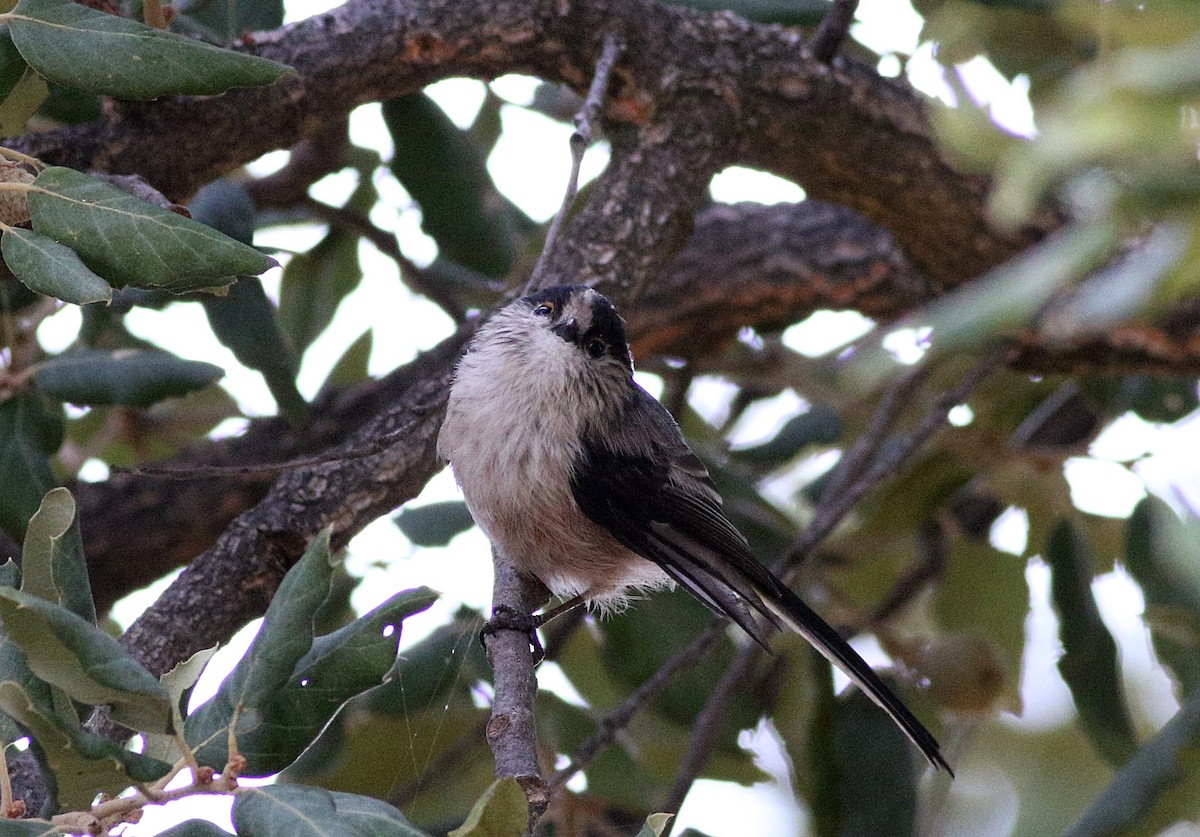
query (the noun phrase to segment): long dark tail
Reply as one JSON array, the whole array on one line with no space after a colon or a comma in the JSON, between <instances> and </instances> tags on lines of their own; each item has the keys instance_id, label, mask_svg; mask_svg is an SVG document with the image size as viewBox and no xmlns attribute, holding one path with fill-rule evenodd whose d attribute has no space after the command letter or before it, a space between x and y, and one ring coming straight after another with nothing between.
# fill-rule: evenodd
<instances>
[{"instance_id":1,"label":"long dark tail","mask_svg":"<svg viewBox=\"0 0 1200 837\"><path fill-rule=\"evenodd\" d=\"M860 655L827 623L781 582L776 582L770 590L756 589L763 603L774 616L801 635L885 711L936 769L944 769L953 778L953 771L941 753L937 740L886 685Z\"/></svg>"}]
</instances>

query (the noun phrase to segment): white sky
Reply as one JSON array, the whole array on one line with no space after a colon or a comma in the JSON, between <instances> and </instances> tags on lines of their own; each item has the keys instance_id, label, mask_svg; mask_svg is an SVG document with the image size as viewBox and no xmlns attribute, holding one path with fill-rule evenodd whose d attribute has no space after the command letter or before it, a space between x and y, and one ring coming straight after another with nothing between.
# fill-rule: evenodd
<instances>
[{"instance_id":1,"label":"white sky","mask_svg":"<svg viewBox=\"0 0 1200 837\"><path fill-rule=\"evenodd\" d=\"M404 626L405 644L414 642L437 626L463 602L484 609L490 600L491 572L488 545L477 529L461 535L446 549L415 550L386 517L368 527L352 544L347 567L366 580L354 593L354 606L365 611L400 589L424 584L446 592L442 601ZM393 263L366 243L359 251L366 279L342 304L331 327L304 355L300 390L311 398L342 351L368 328L374 333L371 373L384 374L450 334L452 324L439 308L406 292ZM1182 473L1177 451L1182 429L1155 427L1129 417L1098 438L1088 457L1073 458L1065 471L1080 508L1121 518L1146 493L1141 481L1118 463L1145 456L1137 472L1155 487L1199 477ZM770 732L762 729L747 737L776 781L750 789L708 781L698 784L684 808L676 834L690 824L715 837L791 837L801 831L804 813L796 809L786 785L787 766ZM488 164L500 190L537 220L548 219L557 208L569 168L568 129L522 108L506 107L502 114L504 134ZM137 309L126 318L131 331L183 356L210 361L226 367L225 385L248 415L273 414L274 405L259 375L241 367L212 336L199 305L176 305L162 312ZM884 55L880 71L894 75L901 67L894 55L908 56L909 79L921 89L952 104L955 96L929 46L918 43L921 22L906 0L862 0L853 36ZM1045 677L1058 653L1045 567L1036 561L1027 570L1033 598L1025 671L1039 674L1024 684L1025 716L1017 723L1033 728L1056 725L1071 713L1069 694L1057 676ZM1129 678L1145 685L1137 692L1152 705L1153 716L1165 720L1175 707L1161 673L1152 666L1140 620L1141 594L1127 577L1117 573L1098 580L1095 588L1107 619L1119 639ZM977 59L956 69L971 97L1014 133L1030 137L1034 132L1026 79L1008 83L985 60ZM437 248L419 230L419 214L389 174L376 179L383 200L371 217L381 228L398 230L406 253L420 264L432 260ZM823 312L787 331L786 342L798 351L814 355L834 350L871 327L858 314ZM735 167L715 177L711 189L716 201L796 201L804 198L801 188L768 174ZM148 811L142 824L125 831L131 837L151 834L186 816L209 816L229 828L226 803L206 798ZM433 86L429 92L461 126L470 123L483 98L482 83L453 79ZM364 106L352 115L352 140L390 155L392 149L377 106ZM45 324L39 336L52 351L68 346L79 326L78 309L69 306ZM318 240L321 228L266 232L256 242L300 251ZM355 174L342 171L314 187L319 198L338 203L353 189ZM766 433L801 402L791 393L757 424L741 429L745 439ZM528 101L535 81L508 76L493 83L495 92L515 104ZM459 496L449 471L434 477L415 505ZM1024 518L1019 514L997 529L998 542L1019 550L1024 541ZM288 0L290 19L298 19L338 4L334 2ZM608 159L605 147L590 150L584 166L585 179L599 174ZM148 599L144 596L123 603L115 613L123 623L131 620ZM277 152L255 166L260 173L283 164L287 155ZM721 410L721 386L713 383L707 408ZM546 686L564 688L547 665L540 672ZM269 293L277 294L279 270L264 277ZM94 462L85 473L103 479L104 466ZM970 421L969 410L956 412L955 422ZM248 642L252 629L240 635L234 646ZM1000 782L987 792L1003 795L1005 784ZM233 647L221 654L234 660L239 652Z\"/></svg>"}]
</instances>

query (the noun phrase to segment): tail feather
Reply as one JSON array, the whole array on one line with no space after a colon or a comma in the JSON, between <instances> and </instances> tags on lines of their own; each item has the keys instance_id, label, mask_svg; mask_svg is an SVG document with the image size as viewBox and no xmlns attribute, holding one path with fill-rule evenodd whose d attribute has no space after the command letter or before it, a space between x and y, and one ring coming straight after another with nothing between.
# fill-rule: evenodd
<instances>
[{"instance_id":1,"label":"tail feather","mask_svg":"<svg viewBox=\"0 0 1200 837\"><path fill-rule=\"evenodd\" d=\"M770 590L758 590L761 600L773 615L801 635L827 659L838 668L894 721L934 767L945 770L953 778L953 771L941 752L937 740L887 686L859 654L829 625L788 588L781 583Z\"/></svg>"}]
</instances>

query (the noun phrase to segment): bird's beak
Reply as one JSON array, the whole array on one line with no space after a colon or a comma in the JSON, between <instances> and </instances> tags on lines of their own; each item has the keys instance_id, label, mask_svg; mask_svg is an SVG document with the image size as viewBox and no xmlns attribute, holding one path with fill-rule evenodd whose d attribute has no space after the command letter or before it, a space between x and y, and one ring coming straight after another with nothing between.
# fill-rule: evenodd
<instances>
[{"instance_id":1,"label":"bird's beak","mask_svg":"<svg viewBox=\"0 0 1200 837\"><path fill-rule=\"evenodd\" d=\"M572 318L559 323L551 328L550 330L565 341L571 343L577 343L579 336L579 328L576 319Z\"/></svg>"}]
</instances>

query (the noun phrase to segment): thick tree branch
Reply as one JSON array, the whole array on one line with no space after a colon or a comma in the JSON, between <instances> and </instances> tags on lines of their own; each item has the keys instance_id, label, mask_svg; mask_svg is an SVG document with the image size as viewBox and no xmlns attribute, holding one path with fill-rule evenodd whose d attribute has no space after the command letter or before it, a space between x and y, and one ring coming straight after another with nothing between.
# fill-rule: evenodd
<instances>
[{"instance_id":1,"label":"thick tree branch","mask_svg":"<svg viewBox=\"0 0 1200 837\"><path fill-rule=\"evenodd\" d=\"M814 196L849 205L893 232L906 251L942 287L964 281L1015 252L1056 222L1052 217L1039 219L1038 229L1007 236L989 229L984 212L985 179L958 174L942 158L933 140L922 100L901 80L884 79L864 63L844 57L831 67L808 54L795 31L750 23L728 14L710 15L644 0L600 0L588 3L515 0L352 0L331 12L257 37L240 49L290 64L298 72L266 89L234 90L221 97L165 99L145 104L117 103L97 122L17 139L14 146L49 161L79 168L138 173L174 199L269 150L289 147L341 118L356 105L412 92L431 82L453 76L489 78L518 71L586 90L606 33L617 28L627 43L607 112L610 120L643 125L662 109L701 93L728 111L719 138L734 143L728 161L754 165L797 180ZM167 144L179 153L157 154Z\"/></svg>"},{"instance_id":2,"label":"thick tree branch","mask_svg":"<svg viewBox=\"0 0 1200 837\"><path fill-rule=\"evenodd\" d=\"M120 640L153 672L160 675L195 651L227 640L243 623L264 612L280 581L313 536L326 527L333 527L333 547L340 548L366 524L416 495L438 467L434 451L453 365L470 330L465 329L405 368L408 385L403 393L341 446L345 459L292 470L278 477L262 502L236 519L209 550L196 559L159 599L130 628ZM396 439L393 447L361 457L356 451L364 446L374 451L380 439Z\"/></svg>"}]
</instances>

